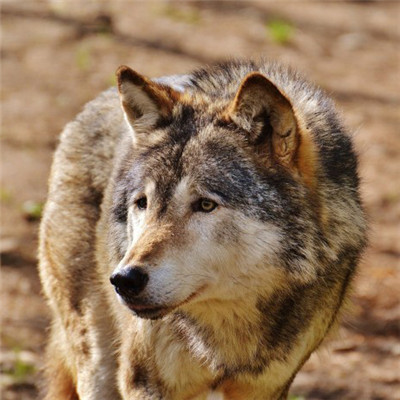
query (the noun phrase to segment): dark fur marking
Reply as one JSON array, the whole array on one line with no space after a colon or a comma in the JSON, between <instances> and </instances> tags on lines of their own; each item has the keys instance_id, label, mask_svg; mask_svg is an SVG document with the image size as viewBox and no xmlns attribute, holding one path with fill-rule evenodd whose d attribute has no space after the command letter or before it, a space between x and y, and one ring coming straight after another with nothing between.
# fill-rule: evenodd
<instances>
[{"instance_id":1,"label":"dark fur marking","mask_svg":"<svg viewBox=\"0 0 400 400\"><path fill-rule=\"evenodd\" d=\"M292 346L294 346L299 335L308 325L313 313L314 308L312 298L313 287L293 287L290 293L286 293L282 291L278 290L267 300L261 300L257 306L264 318L265 327L261 327L264 332L260 346L260 352L264 355L265 359L272 359L285 360L290 351Z\"/></svg>"},{"instance_id":2,"label":"dark fur marking","mask_svg":"<svg viewBox=\"0 0 400 400\"><path fill-rule=\"evenodd\" d=\"M148 373L146 369L143 365L139 364L138 364L134 366L133 383L134 387L142 387L146 388L147 387L149 382Z\"/></svg>"},{"instance_id":3,"label":"dark fur marking","mask_svg":"<svg viewBox=\"0 0 400 400\"><path fill-rule=\"evenodd\" d=\"M163 390L163 385L159 378L153 376L152 372L148 370L144 364L138 364L133 365L134 372L132 382L132 386L142 394L146 394L150 398L156 400L161 400L165 398L162 392Z\"/></svg>"},{"instance_id":4,"label":"dark fur marking","mask_svg":"<svg viewBox=\"0 0 400 400\"><path fill-rule=\"evenodd\" d=\"M122 188L116 197L116 201L112 208L112 213L116 222L122 223L126 223L127 221L128 212L127 199L127 192L125 188Z\"/></svg>"},{"instance_id":5,"label":"dark fur marking","mask_svg":"<svg viewBox=\"0 0 400 400\"><path fill-rule=\"evenodd\" d=\"M273 132L273 129L270 122L270 118L269 114L265 111L263 114L258 117L259 119L262 123L262 129L258 136L256 136L253 140L253 145L258 146L267 142L271 145L269 149L268 148L269 152L268 155L270 156L272 155L271 150L272 143L271 140Z\"/></svg>"}]
</instances>

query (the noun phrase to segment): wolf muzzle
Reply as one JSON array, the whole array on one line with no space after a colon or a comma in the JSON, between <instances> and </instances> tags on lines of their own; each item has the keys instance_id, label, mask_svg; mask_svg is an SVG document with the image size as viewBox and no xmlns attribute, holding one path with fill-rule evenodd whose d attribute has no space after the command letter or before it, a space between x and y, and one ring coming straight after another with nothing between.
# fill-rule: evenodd
<instances>
[{"instance_id":1,"label":"wolf muzzle","mask_svg":"<svg viewBox=\"0 0 400 400\"><path fill-rule=\"evenodd\" d=\"M130 297L139 295L145 288L149 280L149 276L144 270L143 268L135 266L127 266L111 275L110 280L111 284L115 287L116 292L123 297Z\"/></svg>"}]
</instances>

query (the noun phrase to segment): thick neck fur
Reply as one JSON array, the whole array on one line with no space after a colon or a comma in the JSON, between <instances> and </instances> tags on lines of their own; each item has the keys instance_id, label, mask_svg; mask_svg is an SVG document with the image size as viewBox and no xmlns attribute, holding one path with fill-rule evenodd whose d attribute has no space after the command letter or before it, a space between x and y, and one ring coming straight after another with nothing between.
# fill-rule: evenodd
<instances>
[{"instance_id":1,"label":"thick neck fur","mask_svg":"<svg viewBox=\"0 0 400 400\"><path fill-rule=\"evenodd\" d=\"M266 392L273 399L277 399L284 390L294 371L294 367L300 361L296 358L274 359L273 356L267 361L260 351L260 346L263 342L260 335L266 330L259 328L266 323L256 305L257 298L247 298L240 301L230 302L211 301L184 306L160 320L153 321L138 319L136 325L139 337L145 338L148 351L152 353L153 366L157 380L161 378L167 398L182 399L206 399L206 394L213 390L220 390L230 399L259 398L266 399ZM238 398L234 393L243 393Z\"/></svg>"},{"instance_id":2,"label":"thick neck fur","mask_svg":"<svg viewBox=\"0 0 400 400\"><path fill-rule=\"evenodd\" d=\"M185 341L188 351L192 357L202 364L207 366L214 375L229 374L235 370L242 369L254 364L254 360L257 356L257 349L259 341L258 335L254 335L254 331L258 331L257 326L261 323L256 306L256 299L246 299L246 301L221 301L215 300L184 307L167 318L165 322L169 324L177 336Z\"/></svg>"},{"instance_id":3,"label":"thick neck fur","mask_svg":"<svg viewBox=\"0 0 400 400\"><path fill-rule=\"evenodd\" d=\"M262 316L256 306L256 297L234 302L211 301L184 306L159 321L139 320L137 327L140 331L139 336L148 338L147 347L157 350L153 359L156 365L157 375L163 381L163 385L173 399L192 399L203 398L201 393L207 393L211 390L221 390L232 382L238 383L247 375L246 383L250 380L259 380L264 390L270 385L272 393L284 387L291 374L286 361L276 360L271 363L270 368L260 355L259 347L262 342L260 335L262 320ZM267 367L272 378L271 383L264 382L270 378L265 375ZM284 373L280 373L281 365L285 365Z\"/></svg>"}]
</instances>

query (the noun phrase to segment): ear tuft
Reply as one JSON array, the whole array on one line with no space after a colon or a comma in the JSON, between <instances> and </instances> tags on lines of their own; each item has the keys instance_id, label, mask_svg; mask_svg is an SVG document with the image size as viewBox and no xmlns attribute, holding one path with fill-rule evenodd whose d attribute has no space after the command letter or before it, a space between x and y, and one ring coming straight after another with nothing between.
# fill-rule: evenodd
<instances>
[{"instance_id":1,"label":"ear tuft","mask_svg":"<svg viewBox=\"0 0 400 400\"><path fill-rule=\"evenodd\" d=\"M299 135L297 123L291 103L269 79L259 72L254 72L249 74L244 78L228 111L230 118L239 126L248 132L251 141L257 142L264 126L269 126L270 137L266 138L271 144L272 152L271 156L277 161L282 164L289 167L293 164L299 142Z\"/></svg>"},{"instance_id":2,"label":"ear tuft","mask_svg":"<svg viewBox=\"0 0 400 400\"><path fill-rule=\"evenodd\" d=\"M145 79L139 74L127 66L123 65L122 65L117 69L116 73L118 85L118 88L121 89L121 86L124 81L126 82L130 82L138 86L144 85L145 83Z\"/></svg>"},{"instance_id":3,"label":"ear tuft","mask_svg":"<svg viewBox=\"0 0 400 400\"><path fill-rule=\"evenodd\" d=\"M117 69L116 73L119 92L122 106L128 121L133 128L137 129L146 128L150 128L155 125L160 118L164 118L171 114L173 106L179 98L179 93L175 91L170 87L159 84L123 65Z\"/></svg>"}]
</instances>

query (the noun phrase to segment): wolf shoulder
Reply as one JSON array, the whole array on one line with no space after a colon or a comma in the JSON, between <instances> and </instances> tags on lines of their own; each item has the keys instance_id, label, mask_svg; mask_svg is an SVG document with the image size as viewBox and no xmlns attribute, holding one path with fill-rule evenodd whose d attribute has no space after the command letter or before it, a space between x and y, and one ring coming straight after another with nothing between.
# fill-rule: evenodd
<instances>
[{"instance_id":1,"label":"wolf shoulder","mask_svg":"<svg viewBox=\"0 0 400 400\"><path fill-rule=\"evenodd\" d=\"M82 185L91 188L97 192L102 193L106 186L112 170L117 144L125 137L129 137L120 107L118 94L115 88L110 88L85 105L82 111L70 122L66 125L60 136L59 144L55 153L50 182L50 195L53 190L62 190L61 183L65 188ZM56 181L60 183L59 187L55 188Z\"/></svg>"}]
</instances>

